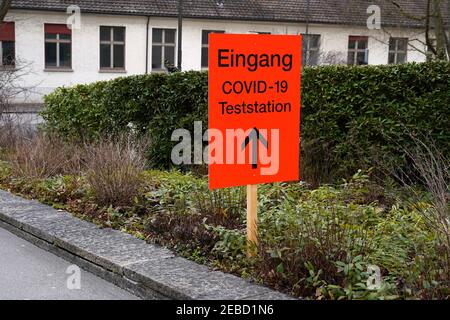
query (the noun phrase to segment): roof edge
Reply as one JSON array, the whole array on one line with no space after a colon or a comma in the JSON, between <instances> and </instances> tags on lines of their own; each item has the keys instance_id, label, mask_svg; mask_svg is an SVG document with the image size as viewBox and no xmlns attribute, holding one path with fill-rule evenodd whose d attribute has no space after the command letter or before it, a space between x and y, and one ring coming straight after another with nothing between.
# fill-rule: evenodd
<instances>
[{"instance_id":1,"label":"roof edge","mask_svg":"<svg viewBox=\"0 0 450 320\"><path fill-rule=\"evenodd\" d=\"M349 26L366 26L365 24L355 23L331 22L326 22L314 20L300 20L284 19L267 19L255 17L256 18L242 17L234 17L232 20L228 17L219 16L213 17L215 16L189 15L185 15L184 19L203 20L235 21L266 22L297 23L304 23L328 25ZM149 14L141 13L143 14L128 12L106 11L100 10L84 9L83 13L104 15L123 16L146 17L177 18L177 14L170 15L166 14ZM29 11L48 12L61 13L65 13L67 10L55 8L31 8L27 7L13 6L10 10ZM417 29L424 28L424 25L414 24L409 25L401 24L384 24L383 27Z\"/></svg>"}]
</instances>

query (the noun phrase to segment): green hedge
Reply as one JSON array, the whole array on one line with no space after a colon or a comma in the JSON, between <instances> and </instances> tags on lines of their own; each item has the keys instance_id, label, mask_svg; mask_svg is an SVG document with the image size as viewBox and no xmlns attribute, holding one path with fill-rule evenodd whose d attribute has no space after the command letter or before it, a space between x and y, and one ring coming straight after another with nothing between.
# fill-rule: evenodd
<instances>
[{"instance_id":1,"label":"green hedge","mask_svg":"<svg viewBox=\"0 0 450 320\"><path fill-rule=\"evenodd\" d=\"M415 147L410 135L429 141L432 140L444 154L450 152L450 64L443 61L423 64L406 64L391 66L347 67L329 66L305 70L303 81L303 112L304 163L310 171L310 175L317 174L319 181L324 174L332 178L346 176L359 167L376 165L381 161L404 163L405 153L400 150ZM319 164L315 166L315 154L322 155L319 159Z\"/></svg>"},{"instance_id":2,"label":"green hedge","mask_svg":"<svg viewBox=\"0 0 450 320\"><path fill-rule=\"evenodd\" d=\"M311 179L323 181L345 176L359 168L373 165L376 157L401 161L403 156L398 147L411 145L410 133L432 137L442 152L449 152L450 86L450 64L443 61L423 64L407 64L392 66L369 66L363 67L327 66L304 69L302 81L302 134L303 156L302 165L304 174ZM139 133L149 133L153 142L149 155L152 164L156 167L170 167L170 155L173 144L170 139L173 130L180 127L192 129L194 121L202 120L207 127L207 72L186 72L184 73L143 75L120 78L111 81L58 89L45 98L46 109L42 112L47 128L72 138L94 138L105 133L111 133L127 129L131 123Z\"/></svg>"},{"instance_id":3,"label":"green hedge","mask_svg":"<svg viewBox=\"0 0 450 320\"><path fill-rule=\"evenodd\" d=\"M206 73L192 72L181 73L142 75L118 78L111 81L76 86L71 88L59 88L45 98L45 107L42 115L46 122L45 127L66 137L78 139L89 139L96 138L104 134L113 134L131 128L142 134L150 133L152 142L149 154L150 162L156 167L166 167L170 166L171 151L173 144L170 140L173 130L180 128L188 128L193 127L193 121L202 121L206 124L207 117L208 81Z\"/></svg>"}]
</instances>

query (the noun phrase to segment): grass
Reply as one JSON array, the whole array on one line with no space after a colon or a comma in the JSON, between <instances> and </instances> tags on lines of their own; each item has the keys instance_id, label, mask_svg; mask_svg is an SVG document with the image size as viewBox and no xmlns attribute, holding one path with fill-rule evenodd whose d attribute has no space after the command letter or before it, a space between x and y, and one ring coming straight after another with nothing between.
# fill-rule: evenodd
<instances>
[{"instance_id":1,"label":"grass","mask_svg":"<svg viewBox=\"0 0 450 320\"><path fill-rule=\"evenodd\" d=\"M142 185L142 179L141 174L145 167L146 160L141 150L145 150L145 144L136 141L128 136L121 136L116 138L103 139L92 144L88 144L84 146L84 150L86 161L86 178L91 188L96 201L99 205L126 206L130 205L139 194L139 190Z\"/></svg>"}]
</instances>

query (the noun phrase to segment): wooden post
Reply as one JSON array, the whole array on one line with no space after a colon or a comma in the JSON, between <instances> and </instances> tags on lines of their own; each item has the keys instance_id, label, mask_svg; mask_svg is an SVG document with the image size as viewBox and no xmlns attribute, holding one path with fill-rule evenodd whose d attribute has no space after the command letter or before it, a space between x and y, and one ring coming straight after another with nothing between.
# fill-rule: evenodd
<instances>
[{"instance_id":1,"label":"wooden post","mask_svg":"<svg viewBox=\"0 0 450 320\"><path fill-rule=\"evenodd\" d=\"M258 219L257 215L258 199L257 195L258 185L248 185L247 188L247 234L248 252L248 256L252 257L256 255L254 248L258 242L258 233L257 229Z\"/></svg>"}]
</instances>

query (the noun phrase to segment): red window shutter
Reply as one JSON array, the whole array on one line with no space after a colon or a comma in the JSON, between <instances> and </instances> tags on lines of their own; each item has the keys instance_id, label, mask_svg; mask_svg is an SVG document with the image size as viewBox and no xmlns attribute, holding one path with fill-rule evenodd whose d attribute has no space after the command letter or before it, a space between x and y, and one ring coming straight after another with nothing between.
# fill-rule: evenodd
<instances>
[{"instance_id":1,"label":"red window shutter","mask_svg":"<svg viewBox=\"0 0 450 320\"><path fill-rule=\"evenodd\" d=\"M15 26L14 22L3 22L5 23L0 23L0 41L15 41Z\"/></svg>"},{"instance_id":2,"label":"red window shutter","mask_svg":"<svg viewBox=\"0 0 450 320\"><path fill-rule=\"evenodd\" d=\"M45 24L45 33L48 34L62 34L71 35L71 30L64 24Z\"/></svg>"}]
</instances>

